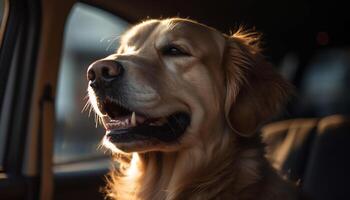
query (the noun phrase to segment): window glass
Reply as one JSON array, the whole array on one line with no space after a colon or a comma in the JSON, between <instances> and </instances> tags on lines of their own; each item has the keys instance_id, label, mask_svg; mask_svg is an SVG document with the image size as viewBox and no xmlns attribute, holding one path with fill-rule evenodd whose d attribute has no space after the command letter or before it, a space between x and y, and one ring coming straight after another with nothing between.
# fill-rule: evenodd
<instances>
[{"instance_id":1,"label":"window glass","mask_svg":"<svg viewBox=\"0 0 350 200\"><path fill-rule=\"evenodd\" d=\"M87 101L86 94L87 83L86 76L86 72L88 65L94 61L114 52L118 44L118 38L127 27L128 23L120 18L100 9L81 3L76 3L72 10L66 24L63 49L60 67L58 84L55 108L56 112L56 118L54 156L54 163L58 164L93 159L103 156L103 152L98 149L99 143L103 136L104 132L101 128L96 126L93 112L89 114L89 110L82 111Z\"/></svg>"}]
</instances>

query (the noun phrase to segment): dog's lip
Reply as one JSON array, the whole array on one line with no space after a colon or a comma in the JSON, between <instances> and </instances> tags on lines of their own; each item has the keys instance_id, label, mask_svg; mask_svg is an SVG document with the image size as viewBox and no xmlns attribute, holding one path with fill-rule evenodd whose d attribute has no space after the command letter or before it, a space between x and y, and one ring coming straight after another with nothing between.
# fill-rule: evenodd
<instances>
[{"instance_id":1,"label":"dog's lip","mask_svg":"<svg viewBox=\"0 0 350 200\"><path fill-rule=\"evenodd\" d=\"M117 126L110 129L106 130L106 138L113 143L128 143L137 141L156 140L168 143L176 142L185 132L188 126L190 126L191 119L189 114L184 112L177 112L165 117L153 119L153 123L159 123L159 119L164 120L160 124L144 123L140 124L136 126Z\"/></svg>"},{"instance_id":2,"label":"dog's lip","mask_svg":"<svg viewBox=\"0 0 350 200\"><path fill-rule=\"evenodd\" d=\"M178 141L178 138L184 133L191 122L191 116L188 112L180 111L176 111L163 114L160 117L159 113L155 116L153 111L148 111L147 113L140 111L142 108L135 110L127 106L120 104L117 100L109 98L104 98L100 103L102 108L101 112L102 114L102 121L106 131L106 137L113 143L128 143L136 141L149 140L157 140L168 143Z\"/></svg>"}]
</instances>

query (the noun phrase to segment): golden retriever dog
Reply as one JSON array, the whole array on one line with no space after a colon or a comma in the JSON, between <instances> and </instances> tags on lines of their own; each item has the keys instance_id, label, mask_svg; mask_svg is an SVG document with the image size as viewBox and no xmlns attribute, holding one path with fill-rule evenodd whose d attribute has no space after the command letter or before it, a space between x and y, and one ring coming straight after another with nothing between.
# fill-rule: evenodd
<instances>
[{"instance_id":1,"label":"golden retriever dog","mask_svg":"<svg viewBox=\"0 0 350 200\"><path fill-rule=\"evenodd\" d=\"M264 146L261 141L258 130L261 123L276 113L286 100L291 88L264 58L260 52L258 34L239 30L231 35L223 34L212 28L188 19L173 18L161 20L148 20L134 26L121 37L120 46L117 52L90 65L87 72L89 82L88 91L91 104L102 121L106 131L102 144L112 151L119 164L108 179L107 194L111 199L126 200L136 199L141 200L176 200L188 199L192 200L215 199L250 200L283 200L300 199L300 194L295 186L279 177L269 164L264 155Z\"/></svg>"}]
</instances>

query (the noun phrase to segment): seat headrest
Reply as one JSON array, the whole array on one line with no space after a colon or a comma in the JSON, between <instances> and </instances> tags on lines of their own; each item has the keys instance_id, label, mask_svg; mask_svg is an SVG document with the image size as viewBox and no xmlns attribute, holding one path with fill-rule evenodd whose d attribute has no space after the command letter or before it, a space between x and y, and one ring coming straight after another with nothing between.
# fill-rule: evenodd
<instances>
[{"instance_id":1,"label":"seat headrest","mask_svg":"<svg viewBox=\"0 0 350 200\"><path fill-rule=\"evenodd\" d=\"M350 114L350 50L334 49L336 50L326 50L319 53L314 57L307 68L301 81L300 92L300 99L299 114L303 116L316 117L321 117L333 114Z\"/></svg>"}]
</instances>

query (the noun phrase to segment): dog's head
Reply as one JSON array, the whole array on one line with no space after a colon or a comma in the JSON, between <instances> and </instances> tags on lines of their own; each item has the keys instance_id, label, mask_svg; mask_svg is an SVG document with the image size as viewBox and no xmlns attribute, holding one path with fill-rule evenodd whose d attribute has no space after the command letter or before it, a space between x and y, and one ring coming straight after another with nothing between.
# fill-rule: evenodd
<instances>
[{"instance_id":1,"label":"dog's head","mask_svg":"<svg viewBox=\"0 0 350 200\"><path fill-rule=\"evenodd\" d=\"M163 20L149 20L133 27L122 36L120 47L116 53L90 64L87 74L89 81L88 89L90 100L96 112L102 119L106 132L104 139L104 144L112 149L127 152L173 151L195 145L205 138L216 137L215 134L224 134L225 130L232 129L235 135L250 136L255 132L261 122L276 112L287 96L288 86L264 59L259 52L256 35L238 31L230 36L222 34L211 28L190 20L175 18Z\"/></svg>"}]
</instances>

